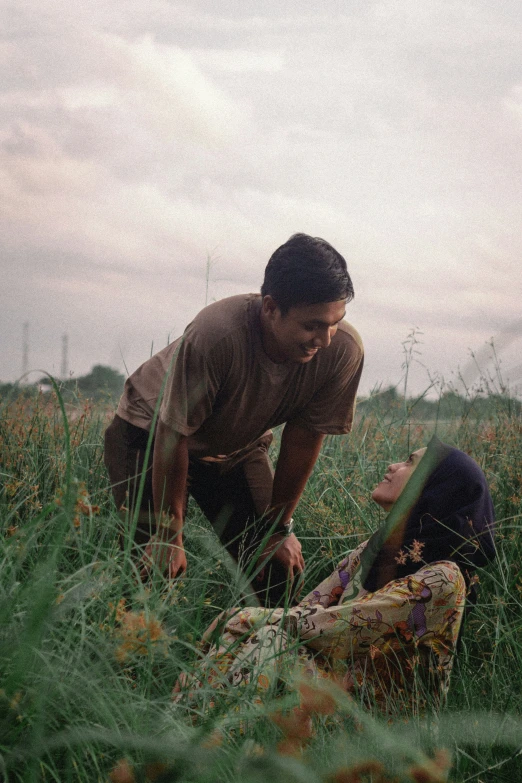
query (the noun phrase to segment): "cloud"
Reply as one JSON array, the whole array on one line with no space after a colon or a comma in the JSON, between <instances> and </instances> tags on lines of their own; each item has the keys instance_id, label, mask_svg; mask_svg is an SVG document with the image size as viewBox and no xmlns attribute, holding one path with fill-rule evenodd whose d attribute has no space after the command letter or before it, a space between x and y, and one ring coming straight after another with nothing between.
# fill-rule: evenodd
<instances>
[{"instance_id":1,"label":"cloud","mask_svg":"<svg viewBox=\"0 0 522 783\"><path fill-rule=\"evenodd\" d=\"M71 25L63 30L52 24L39 35L6 46L4 57L13 77L4 83L2 103L35 109L56 108L72 113L88 109L93 111L110 107L115 108L132 118L132 124L147 127L155 133L159 132L167 138L187 139L197 144L213 145L232 136L241 126L241 111L226 95L203 74L189 54L177 47L160 45L150 33L130 42L117 36Z\"/></svg>"},{"instance_id":2,"label":"cloud","mask_svg":"<svg viewBox=\"0 0 522 783\"><path fill-rule=\"evenodd\" d=\"M522 129L522 84L517 84L511 88L508 94L504 99L503 104L505 109L513 118L518 124L520 129Z\"/></svg>"},{"instance_id":3,"label":"cloud","mask_svg":"<svg viewBox=\"0 0 522 783\"><path fill-rule=\"evenodd\" d=\"M106 44L117 60L115 71L116 82L123 91L125 98L130 98L142 116L168 138L185 138L195 143L212 144L228 138L240 128L241 114L237 106L206 78L189 55L176 47L158 45L151 36L147 35L137 41L130 43L111 36L104 37Z\"/></svg>"},{"instance_id":4,"label":"cloud","mask_svg":"<svg viewBox=\"0 0 522 783\"><path fill-rule=\"evenodd\" d=\"M190 152L200 169L209 150L214 156L234 142L243 119L239 107L199 69L190 55L177 48L158 45L149 34L132 41L87 28L81 30L69 23L60 31L56 18L40 32L12 44L7 53L15 65L33 76L24 81L25 89L13 84L5 86L0 98L0 169L2 176L0 195L5 206L0 228L12 253L16 246L37 247L44 252L69 253L72 260L78 251L99 259L122 259L137 266L169 264L173 252L182 254L194 245L193 237L187 244L186 212L191 208L170 191L182 187L182 178L191 174ZM150 181L152 172L161 161L163 172L167 170L168 187ZM74 68L64 66L66 61L74 62Z\"/></svg>"},{"instance_id":5,"label":"cloud","mask_svg":"<svg viewBox=\"0 0 522 783\"><path fill-rule=\"evenodd\" d=\"M264 73L275 73L280 72L284 69L285 61L282 53L273 51L253 51L233 48L235 49L190 49L189 53L203 67L211 71L230 73L245 73L249 72Z\"/></svg>"}]
</instances>

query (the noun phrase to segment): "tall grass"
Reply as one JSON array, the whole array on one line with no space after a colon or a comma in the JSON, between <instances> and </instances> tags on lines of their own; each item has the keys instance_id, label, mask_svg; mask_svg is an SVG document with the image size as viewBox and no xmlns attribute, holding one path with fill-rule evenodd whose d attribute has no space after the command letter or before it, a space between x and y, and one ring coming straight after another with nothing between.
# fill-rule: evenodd
<instances>
[{"instance_id":1,"label":"tall grass","mask_svg":"<svg viewBox=\"0 0 522 783\"><path fill-rule=\"evenodd\" d=\"M57 398L35 395L1 403L0 418L0 774L10 781L93 781L118 780L243 781L274 780L297 781L446 780L447 761L439 755L439 766L429 761L438 747L451 753L451 781L518 780L522 771L522 722L520 711L522 692L522 515L522 422L516 408L500 405L486 421L463 416L441 423L413 423L404 404L382 416L366 413L362 404L352 436L328 438L295 516L307 564L306 589L314 586L343 556L382 522L382 514L369 495L388 463L425 444L434 430L445 440L470 453L483 468L491 486L498 515L498 560L480 574L480 601L467 622L453 676L448 704L442 711L422 717L399 710L389 726L374 710L363 710L336 691L331 695L337 706L334 716L314 712L314 731L297 757L283 755L280 741L290 731L280 719L281 711L297 703L296 691L274 695L259 704L248 689L232 689L222 698L203 690L196 702L174 705L169 694L179 673L193 671L200 634L219 610L238 604L241 586L231 573L225 554L197 508L190 506L187 524L188 574L171 586L157 573L146 586L139 581L135 565L118 544L118 519L112 504L102 456L102 434L112 412L81 400L64 414Z\"/></svg>"}]
</instances>

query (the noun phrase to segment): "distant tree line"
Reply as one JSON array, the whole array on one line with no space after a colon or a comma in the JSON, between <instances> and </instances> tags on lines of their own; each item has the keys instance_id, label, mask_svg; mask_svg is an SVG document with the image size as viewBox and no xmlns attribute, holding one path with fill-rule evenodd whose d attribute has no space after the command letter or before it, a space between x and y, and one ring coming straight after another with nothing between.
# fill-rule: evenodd
<instances>
[{"instance_id":1,"label":"distant tree line","mask_svg":"<svg viewBox=\"0 0 522 783\"><path fill-rule=\"evenodd\" d=\"M441 420L468 417L480 419L487 419L501 412L507 412L520 415L522 411L522 404L520 400L507 394L501 394L491 391L487 393L470 393L463 395L453 390L446 390L436 399L429 399L425 396L411 397L406 398L398 392L396 387L391 386L367 397L358 398L359 413L363 415L374 414L382 418L388 418L392 416L406 416L410 419L422 421L437 419Z\"/></svg>"},{"instance_id":2,"label":"distant tree line","mask_svg":"<svg viewBox=\"0 0 522 783\"><path fill-rule=\"evenodd\" d=\"M88 374L76 378L64 379L55 379L61 393L66 401L78 396L95 400L118 399L122 392L125 380L125 376L112 367L101 365L95 365ZM0 384L0 398L15 397L21 395L30 395L37 391L44 393L49 393L53 390L49 376L43 376L35 384Z\"/></svg>"},{"instance_id":3,"label":"distant tree line","mask_svg":"<svg viewBox=\"0 0 522 783\"><path fill-rule=\"evenodd\" d=\"M488 394L462 395L452 389L444 392L436 399L429 399L424 396L406 398L398 392L396 386L390 386L381 391L374 392L369 397L358 397L358 407L359 415L373 414L386 419L406 416L411 420L455 419L463 417L488 418L503 411L522 415L522 404L520 400L509 395L490 392ZM109 366L95 365L87 375L65 380L56 380L59 388L66 401L71 401L78 396L95 400L118 399L122 392L125 380L124 375ZM0 384L0 399L33 394L37 391L48 394L53 390L49 377L43 376L34 384Z\"/></svg>"}]
</instances>

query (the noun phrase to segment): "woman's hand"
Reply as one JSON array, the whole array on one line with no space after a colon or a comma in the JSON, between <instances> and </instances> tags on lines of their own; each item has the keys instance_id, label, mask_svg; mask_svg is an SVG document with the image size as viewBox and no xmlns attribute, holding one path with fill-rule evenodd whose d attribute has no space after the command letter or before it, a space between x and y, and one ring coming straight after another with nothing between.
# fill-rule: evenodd
<instances>
[{"instance_id":1,"label":"woman's hand","mask_svg":"<svg viewBox=\"0 0 522 783\"><path fill-rule=\"evenodd\" d=\"M150 575L151 567L155 566L170 579L180 577L186 572L187 564L186 555L183 544L182 535L178 533L174 533L170 530L160 528L150 539L145 549L145 552L141 562L142 567L140 573L141 579L146 580Z\"/></svg>"}]
</instances>

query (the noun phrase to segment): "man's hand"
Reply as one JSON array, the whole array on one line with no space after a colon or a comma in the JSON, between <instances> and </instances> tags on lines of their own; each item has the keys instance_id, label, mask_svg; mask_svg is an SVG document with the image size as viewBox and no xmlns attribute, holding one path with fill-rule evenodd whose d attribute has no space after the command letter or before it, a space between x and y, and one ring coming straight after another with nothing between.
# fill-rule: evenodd
<instances>
[{"instance_id":1,"label":"man's hand","mask_svg":"<svg viewBox=\"0 0 522 783\"><path fill-rule=\"evenodd\" d=\"M286 570L291 581L304 571L305 564L302 554L302 548L300 542L294 534L287 536L277 533L270 537L264 550L259 560L264 561L269 557L279 560ZM258 576L262 578L264 570Z\"/></svg>"},{"instance_id":2,"label":"man's hand","mask_svg":"<svg viewBox=\"0 0 522 783\"><path fill-rule=\"evenodd\" d=\"M181 534L173 535L171 531L160 528L156 534L151 537L145 549L145 552L141 562L142 566L140 574L142 580L147 579L150 574L151 568L154 564L158 568L171 579L182 576L185 572L187 567L187 561Z\"/></svg>"},{"instance_id":3,"label":"man's hand","mask_svg":"<svg viewBox=\"0 0 522 783\"><path fill-rule=\"evenodd\" d=\"M143 560L142 578L146 578L149 567L153 563L172 580L186 571L187 563L182 540L183 521L184 517L189 459L188 455L187 438L173 430L159 420L157 425L153 457L152 479L154 504L157 524L157 532L150 540L146 548Z\"/></svg>"}]
</instances>

